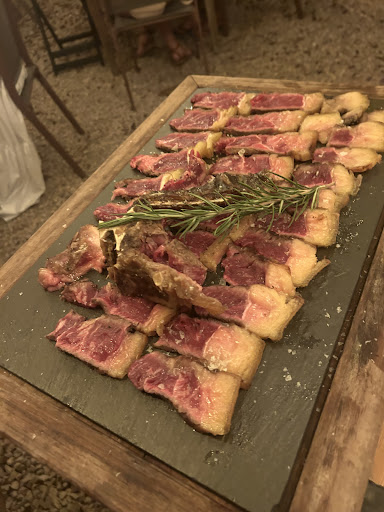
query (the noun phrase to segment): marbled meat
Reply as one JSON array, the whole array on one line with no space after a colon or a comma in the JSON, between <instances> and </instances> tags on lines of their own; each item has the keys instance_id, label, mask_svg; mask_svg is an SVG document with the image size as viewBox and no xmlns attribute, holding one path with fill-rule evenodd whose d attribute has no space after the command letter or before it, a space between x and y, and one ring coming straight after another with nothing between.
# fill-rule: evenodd
<instances>
[{"instance_id":1,"label":"marbled meat","mask_svg":"<svg viewBox=\"0 0 384 512\"><path fill-rule=\"evenodd\" d=\"M356 148L365 148L372 149L379 152L384 152L384 124L379 122L371 121L367 121L354 126L350 126L342 128L334 128L331 133L328 140L327 146Z\"/></svg>"},{"instance_id":2,"label":"marbled meat","mask_svg":"<svg viewBox=\"0 0 384 512\"><path fill-rule=\"evenodd\" d=\"M179 354L196 358L211 370L225 371L239 376L242 380L241 388L248 388L261 360L265 344L260 338L244 329L233 324L227 324L210 319L192 318L185 314L181 314L166 326L163 333L154 345L157 348L178 352Z\"/></svg>"},{"instance_id":3,"label":"marbled meat","mask_svg":"<svg viewBox=\"0 0 384 512\"><path fill-rule=\"evenodd\" d=\"M163 153L159 155L138 155L132 158L130 162L131 167L148 176L157 176L180 169L184 171L187 169L189 162L189 156L192 150L184 150L177 153Z\"/></svg>"},{"instance_id":4,"label":"marbled meat","mask_svg":"<svg viewBox=\"0 0 384 512\"><path fill-rule=\"evenodd\" d=\"M217 93L205 92L196 94L191 98L191 102L195 108L196 107L211 109L217 108L222 109L227 109L231 107L236 107L238 115L248 115L250 111L250 105L249 100L252 95L241 92L240 93L234 92L223 92Z\"/></svg>"},{"instance_id":5,"label":"marbled meat","mask_svg":"<svg viewBox=\"0 0 384 512\"><path fill-rule=\"evenodd\" d=\"M243 117L245 116L239 116L231 117L224 126L224 132L234 135L261 134L275 134L287 132L293 132L297 131L308 113L298 110L294 110L292 111L270 112L263 114L259 114Z\"/></svg>"},{"instance_id":6,"label":"marbled meat","mask_svg":"<svg viewBox=\"0 0 384 512\"><path fill-rule=\"evenodd\" d=\"M196 133L173 133L155 140L156 147L162 150L175 152L187 149L192 149L203 158L210 158L213 156L214 144L221 136L221 132L214 133L207 131Z\"/></svg>"},{"instance_id":7,"label":"marbled meat","mask_svg":"<svg viewBox=\"0 0 384 512\"><path fill-rule=\"evenodd\" d=\"M204 294L221 302L225 308L223 312L213 315L200 307L196 308L197 313L202 316L206 316L210 315L221 320L236 323L254 333L262 338L268 338L274 341L280 340L283 335L283 331L289 322L304 303L303 299L298 295L291 297L276 291L263 285L256 284L247 288L240 286L221 286L217 285L205 287Z\"/></svg>"},{"instance_id":8,"label":"marbled meat","mask_svg":"<svg viewBox=\"0 0 384 512\"><path fill-rule=\"evenodd\" d=\"M173 119L168 123L173 129L182 132L199 132L208 130L217 132L221 131L231 117L233 117L236 112L236 107L231 107L225 110L219 109L211 109L209 110L197 108L185 110L183 116L178 118Z\"/></svg>"},{"instance_id":9,"label":"marbled meat","mask_svg":"<svg viewBox=\"0 0 384 512\"><path fill-rule=\"evenodd\" d=\"M128 320L132 326L148 335L161 334L164 325L174 316L175 311L162 305L153 302L145 298L122 295L117 286L113 285L109 283L100 289L95 285L89 281L80 281L65 286L61 294L61 298L69 302L90 308L101 307L106 314L117 316Z\"/></svg>"},{"instance_id":10,"label":"marbled meat","mask_svg":"<svg viewBox=\"0 0 384 512\"><path fill-rule=\"evenodd\" d=\"M105 266L105 259L100 245L99 234L97 227L90 225L85 225L80 228L64 251L48 259L44 268L40 268L38 274L38 279L41 285L49 291L53 291L61 289L66 283L70 283L80 278L92 269L101 273Z\"/></svg>"},{"instance_id":11,"label":"marbled meat","mask_svg":"<svg viewBox=\"0 0 384 512\"><path fill-rule=\"evenodd\" d=\"M317 139L317 133L308 131L303 133L291 132L275 135L250 135L235 137L223 137L219 139L215 146L216 153L234 154L238 153L248 155L255 153L273 153L285 156L291 156L298 160L303 161L310 160L316 145Z\"/></svg>"},{"instance_id":12,"label":"marbled meat","mask_svg":"<svg viewBox=\"0 0 384 512\"><path fill-rule=\"evenodd\" d=\"M152 394L158 395L171 401L179 413L183 415L186 421L194 426L197 430L215 435L224 435L229 431L232 417L241 382L240 378L227 372L211 372L195 361L183 356L170 357L157 351L146 355L134 363L129 369L128 376L136 388Z\"/></svg>"},{"instance_id":13,"label":"marbled meat","mask_svg":"<svg viewBox=\"0 0 384 512\"><path fill-rule=\"evenodd\" d=\"M382 160L382 156L372 149L360 148L353 148L343 147L341 148L327 147L318 148L314 151L313 158L313 162L325 162L335 164L339 164L356 173L364 172L371 169Z\"/></svg>"},{"instance_id":14,"label":"marbled meat","mask_svg":"<svg viewBox=\"0 0 384 512\"><path fill-rule=\"evenodd\" d=\"M308 113L312 113L319 112L322 106L324 99L323 93L300 94L296 93L261 93L256 95L250 100L251 108L251 112L283 110L303 110Z\"/></svg>"},{"instance_id":15,"label":"marbled meat","mask_svg":"<svg viewBox=\"0 0 384 512\"><path fill-rule=\"evenodd\" d=\"M270 175L271 179L278 180L280 175L287 178L291 177L294 166L293 158L288 156L279 156L272 154L255 154L248 157L237 155L232 155L218 159L210 168L210 173L214 175L225 173L239 175L257 174L261 172L271 172L279 175L279 176Z\"/></svg>"},{"instance_id":16,"label":"marbled meat","mask_svg":"<svg viewBox=\"0 0 384 512\"><path fill-rule=\"evenodd\" d=\"M237 246L232 244L229 247L225 258L221 263L224 269L223 277L227 283L236 286L250 286L256 284L261 284L280 292L290 296L294 296L296 292L288 266L271 262L258 256L252 251L245 249L241 249Z\"/></svg>"},{"instance_id":17,"label":"marbled meat","mask_svg":"<svg viewBox=\"0 0 384 512\"><path fill-rule=\"evenodd\" d=\"M50 339L56 341L56 347L88 363L97 368L102 372L116 378L124 378L131 364L140 357L147 343L147 336L141 333L131 331L131 326L130 322L121 318L106 315L90 320L71 311L59 321L54 331L46 336Z\"/></svg>"}]
</instances>

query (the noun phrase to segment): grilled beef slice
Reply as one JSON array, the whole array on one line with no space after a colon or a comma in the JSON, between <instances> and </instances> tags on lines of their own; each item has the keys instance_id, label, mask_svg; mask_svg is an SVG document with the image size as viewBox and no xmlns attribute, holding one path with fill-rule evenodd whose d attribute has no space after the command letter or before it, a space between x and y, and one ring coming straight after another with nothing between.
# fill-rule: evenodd
<instances>
[{"instance_id":1,"label":"grilled beef slice","mask_svg":"<svg viewBox=\"0 0 384 512\"><path fill-rule=\"evenodd\" d=\"M275 290L262 285L254 285L248 288L239 286L215 286L204 287L204 293L209 297L214 298L222 303L225 309L222 313L211 315L223 321L234 322L249 330L262 338L268 338L274 341L280 340L283 335L283 331L293 317L303 304L303 299L298 295L292 298L284 294L279 293ZM210 314L207 311L199 307L195 309L199 315L206 316Z\"/></svg>"},{"instance_id":2,"label":"grilled beef slice","mask_svg":"<svg viewBox=\"0 0 384 512\"><path fill-rule=\"evenodd\" d=\"M318 148L314 151L313 162L318 162L322 163L324 162L332 164L339 164L356 173L364 172L373 168L377 164L381 162L382 156L372 149L362 148L353 148L343 147L341 148L327 147Z\"/></svg>"},{"instance_id":3,"label":"grilled beef slice","mask_svg":"<svg viewBox=\"0 0 384 512\"><path fill-rule=\"evenodd\" d=\"M198 363L184 356L170 357L158 352L153 352L141 358L130 366L128 376L135 387L148 393L155 394L170 400L180 414L182 414L186 421L194 426L197 430L215 435L224 435L229 431L231 421L241 382L240 378L225 372L211 372Z\"/></svg>"},{"instance_id":4,"label":"grilled beef slice","mask_svg":"<svg viewBox=\"0 0 384 512\"><path fill-rule=\"evenodd\" d=\"M122 295L116 286L109 283L100 289L95 285L89 281L80 281L65 286L61 294L61 298L72 303L91 308L101 307L105 313L123 318L129 321L132 326L148 335L161 334L164 325L174 316L175 311L165 306L160 305L141 297L135 297Z\"/></svg>"},{"instance_id":5,"label":"grilled beef slice","mask_svg":"<svg viewBox=\"0 0 384 512\"><path fill-rule=\"evenodd\" d=\"M93 269L101 273L104 268L104 263L105 259L100 245L99 234L97 227L90 225L85 225L80 228L64 251L55 256L48 259L45 267L39 269L38 278L41 285L49 291L53 291L61 289L66 283L70 283L84 275L90 270Z\"/></svg>"},{"instance_id":6,"label":"grilled beef slice","mask_svg":"<svg viewBox=\"0 0 384 512\"><path fill-rule=\"evenodd\" d=\"M72 311L59 321L54 331L47 336L50 339L56 341L56 347L94 366L104 373L116 378L123 378L131 364L141 355L147 343L147 336L139 332L132 333L130 329L131 325L129 321L112 316L104 315L90 321Z\"/></svg>"},{"instance_id":7,"label":"grilled beef slice","mask_svg":"<svg viewBox=\"0 0 384 512\"><path fill-rule=\"evenodd\" d=\"M260 363L265 344L259 337L242 328L232 324L227 324L210 319L192 318L185 314L181 314L166 326L163 333L154 346L158 348L175 351L182 355L190 356L199 360L211 370L226 371L242 378L242 388L248 388Z\"/></svg>"}]
</instances>

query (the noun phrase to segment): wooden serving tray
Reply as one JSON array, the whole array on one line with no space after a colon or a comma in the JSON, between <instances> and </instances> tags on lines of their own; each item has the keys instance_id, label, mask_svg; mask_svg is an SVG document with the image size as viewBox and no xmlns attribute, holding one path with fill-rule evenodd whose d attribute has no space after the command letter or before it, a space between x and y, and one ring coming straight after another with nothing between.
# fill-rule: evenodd
<instances>
[{"instance_id":1,"label":"wooden serving tray","mask_svg":"<svg viewBox=\"0 0 384 512\"><path fill-rule=\"evenodd\" d=\"M0 270L1 323L4 344L0 353L1 364L15 374L4 369L0 374L0 428L4 433L113 510L119 511L134 510L242 510L228 500L239 503L248 510L269 510L280 501L281 510L360 510L383 417L383 310L381 302L384 262L384 237L379 238L384 219L379 210L383 203L381 192L383 187L378 168L368 172L359 198L364 208L372 208L369 226L361 230L359 241L350 242L350 247L362 246L360 253L344 254L338 264L355 268L352 281L338 276L341 289L332 288L331 304L346 302L343 314L330 321L330 348L324 350L323 370L307 368L308 390L297 402L297 391L283 385L275 398L268 431L245 437L251 420L268 410L252 404L254 396L260 404L271 399L271 390L267 389L269 375L276 377L276 367L265 358L253 390L242 394L231 434L222 441L192 432L166 404L143 394L139 398L159 409L159 421L141 439L140 431L120 429L108 411L98 410L92 387L88 390L88 404L83 395L76 397L69 385L66 397L59 377L36 375L36 369L45 361L37 360L32 341L36 335L30 334L28 314L9 306L19 296L22 305L26 280L37 280L33 266L48 249L53 254L70 239L87 214L83 213L102 194L104 189L155 134L170 132L164 124L189 98L198 88L243 90L323 92L330 95L359 88L350 84L340 87L320 83L271 81L237 78L194 76L187 78L118 149ZM294 349L299 342L292 338L299 333L307 350L317 350L320 340L327 346L324 312L316 311L320 339L304 338L309 326L305 315L300 330L289 327L285 346L281 341L272 352L287 360L287 348ZM43 339L44 332L40 332L41 344L47 343L47 357L61 357L74 371L69 377L76 382L87 373L96 387L98 379L105 379L107 389L117 386L73 358L58 352ZM315 278L319 291L313 285L302 291L309 308L326 284L326 273ZM191 461L191 446L184 440L214 448L206 452L206 460ZM167 433L161 423L162 413L169 414L169 429L178 434L172 443L163 444ZM384 99L384 87L372 87L364 90L371 98ZM25 342L24 357L9 347L9 340L17 338L17 348ZM275 429L277 424L297 420L297 428ZM298 372L305 362L311 363L311 356L301 352L302 358L296 362ZM294 397L291 407L294 418L287 416L287 402ZM115 407L129 409L131 404L117 401ZM39 301L33 307L47 309L49 305ZM195 482L158 459L193 477ZM337 269L338 256L336 252L330 257ZM155 436L158 446L154 443L147 447L146 441ZM264 442L265 457L260 456L260 445ZM348 234L352 227L344 213ZM299 435L284 440L286 432ZM343 288L348 289L347 298L343 297ZM36 388L43 390L59 400L54 399ZM284 363L280 369L282 384ZM145 447L146 453L133 445ZM26 365L25 352L30 355ZM270 461L263 467L264 458Z\"/></svg>"}]
</instances>

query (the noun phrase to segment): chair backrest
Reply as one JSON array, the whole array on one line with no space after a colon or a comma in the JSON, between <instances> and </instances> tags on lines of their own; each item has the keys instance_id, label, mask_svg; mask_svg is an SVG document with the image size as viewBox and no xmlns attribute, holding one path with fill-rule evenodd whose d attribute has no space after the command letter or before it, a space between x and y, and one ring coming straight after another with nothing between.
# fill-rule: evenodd
<instances>
[{"instance_id":1,"label":"chair backrest","mask_svg":"<svg viewBox=\"0 0 384 512\"><path fill-rule=\"evenodd\" d=\"M10 19L8 7L6 4L6 0L0 0L0 75L4 80L9 81L13 84L15 84L20 72L23 59L19 47L17 37L14 33L12 20Z\"/></svg>"}]
</instances>

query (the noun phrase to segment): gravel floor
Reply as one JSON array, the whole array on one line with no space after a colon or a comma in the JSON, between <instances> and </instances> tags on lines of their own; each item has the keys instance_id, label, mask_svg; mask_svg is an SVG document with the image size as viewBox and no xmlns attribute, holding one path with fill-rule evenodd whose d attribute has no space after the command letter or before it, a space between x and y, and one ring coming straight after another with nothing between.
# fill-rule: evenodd
<instances>
[{"instance_id":1,"label":"gravel floor","mask_svg":"<svg viewBox=\"0 0 384 512\"><path fill-rule=\"evenodd\" d=\"M380 0L303 0L305 16L302 20L297 19L293 1L281 0L228 0L226 2L231 23L229 37L220 37L219 51L215 54L208 48L211 74L218 75L304 80L384 84L384 3ZM79 137L38 84L34 89L32 101L36 111L85 170L90 175L110 154L180 82L186 75L204 73L199 59L193 58L180 67L170 65L169 57L161 42L152 54L142 59L141 73L130 72L129 77L137 108L136 113L130 110L122 80L119 76L113 76L109 69L97 64L53 75L37 26L25 10L27 2L19 0L20 11L24 14L21 23L22 34L32 57L55 89L75 115L87 133ZM57 511L64 512L108 511L49 469L3 438L0 442L0 489L4 499L3 509L0 496L0 511L25 512ZM37 132L30 127L30 133L42 160L42 167L47 189L40 202L9 223L0 220L0 266L4 263L77 188L82 182ZM85 24L78 0L41 0L40 4L60 34L73 33ZM185 34L185 43L191 44L190 36Z\"/></svg>"}]
</instances>

